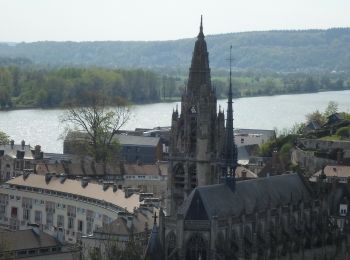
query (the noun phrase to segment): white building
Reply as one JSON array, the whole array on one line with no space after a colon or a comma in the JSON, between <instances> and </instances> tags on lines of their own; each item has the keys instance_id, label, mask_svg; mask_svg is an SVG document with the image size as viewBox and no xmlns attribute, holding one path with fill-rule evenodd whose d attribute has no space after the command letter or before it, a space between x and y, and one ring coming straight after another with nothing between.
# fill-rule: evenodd
<instances>
[{"instance_id":1,"label":"white building","mask_svg":"<svg viewBox=\"0 0 350 260\"><path fill-rule=\"evenodd\" d=\"M234 132L235 143L237 147L249 145L253 145L258 144L256 145L261 145L272 139L276 138L276 134L274 130L253 129L235 129Z\"/></svg>"},{"instance_id":2,"label":"white building","mask_svg":"<svg viewBox=\"0 0 350 260\"><path fill-rule=\"evenodd\" d=\"M58 231L64 236L64 240L68 242L74 242L82 236L90 234L97 228L108 224L118 218L119 213L124 216L128 213L132 214L135 208L139 208L139 194L134 194L127 198L124 192L115 186L110 187L103 185L68 179L64 176L55 176L49 175L43 176L32 174L24 175L11 180L0 186L0 225L14 230L21 229L27 229L27 223L34 223L39 224L44 231L50 234L54 234Z\"/></svg>"},{"instance_id":3,"label":"white building","mask_svg":"<svg viewBox=\"0 0 350 260\"><path fill-rule=\"evenodd\" d=\"M12 178L23 174L24 171L34 171L36 161L43 159L43 154L39 145L35 146L34 150L30 145L26 145L24 140L19 144L15 144L13 140L9 144L0 145L0 182L4 182Z\"/></svg>"}]
</instances>

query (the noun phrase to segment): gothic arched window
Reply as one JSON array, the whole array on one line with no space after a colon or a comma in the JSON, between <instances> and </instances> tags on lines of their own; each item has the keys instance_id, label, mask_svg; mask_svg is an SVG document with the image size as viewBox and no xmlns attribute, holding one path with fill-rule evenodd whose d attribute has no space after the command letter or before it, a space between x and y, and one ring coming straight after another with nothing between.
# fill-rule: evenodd
<instances>
[{"instance_id":1,"label":"gothic arched window","mask_svg":"<svg viewBox=\"0 0 350 260\"><path fill-rule=\"evenodd\" d=\"M207 259L207 255L208 255L206 242L200 234L196 233L188 240L186 252L186 260L196 260L200 259L204 260Z\"/></svg>"},{"instance_id":2,"label":"gothic arched window","mask_svg":"<svg viewBox=\"0 0 350 260\"><path fill-rule=\"evenodd\" d=\"M170 232L168 236L167 237L167 256L168 256L175 250L176 246L176 234L175 236L174 232Z\"/></svg>"},{"instance_id":3,"label":"gothic arched window","mask_svg":"<svg viewBox=\"0 0 350 260\"><path fill-rule=\"evenodd\" d=\"M194 189L197 185L197 171L196 164L191 164L189 167L189 181L192 189Z\"/></svg>"},{"instance_id":4,"label":"gothic arched window","mask_svg":"<svg viewBox=\"0 0 350 260\"><path fill-rule=\"evenodd\" d=\"M184 188L185 174L184 168L183 164L179 163L175 165L173 169L174 177L174 186L177 188Z\"/></svg>"}]
</instances>

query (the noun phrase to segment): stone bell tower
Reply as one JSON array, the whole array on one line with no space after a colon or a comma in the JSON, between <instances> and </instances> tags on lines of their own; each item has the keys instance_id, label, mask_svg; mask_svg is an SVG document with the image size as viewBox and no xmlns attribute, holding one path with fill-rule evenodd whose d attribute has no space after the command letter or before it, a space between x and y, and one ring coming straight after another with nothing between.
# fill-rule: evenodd
<instances>
[{"instance_id":1,"label":"stone bell tower","mask_svg":"<svg viewBox=\"0 0 350 260\"><path fill-rule=\"evenodd\" d=\"M201 17L200 30L194 48L187 86L182 96L180 114L177 107L172 116L171 132L169 176L168 179L168 213L174 214L179 206L192 190L197 186L209 185L219 183L221 170L218 162L222 159L225 134L225 123L224 114L220 108L217 114L217 100L216 95L211 83L211 79L207 46L203 32L202 19Z\"/></svg>"}]
</instances>

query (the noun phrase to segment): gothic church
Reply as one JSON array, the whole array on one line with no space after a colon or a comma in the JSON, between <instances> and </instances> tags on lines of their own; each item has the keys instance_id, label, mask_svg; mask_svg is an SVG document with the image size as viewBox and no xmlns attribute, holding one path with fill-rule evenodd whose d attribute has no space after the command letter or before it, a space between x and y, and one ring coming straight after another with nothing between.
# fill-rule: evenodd
<instances>
[{"instance_id":1,"label":"gothic church","mask_svg":"<svg viewBox=\"0 0 350 260\"><path fill-rule=\"evenodd\" d=\"M235 182L235 172L237 165L237 155L233 138L232 84L230 80L226 125L223 111L217 111L217 99L211 81L208 53L201 20L199 33L195 44L187 87L182 97L181 114L177 109L173 112L172 119L167 205L165 210L160 209L159 230L155 226L150 241L160 241L152 244L161 246L159 251L154 245L144 259L210 260L219 259L320 259L342 259L337 257L339 231L336 226L330 224L331 214L326 197L317 197L304 177L295 173Z\"/></svg>"}]
</instances>

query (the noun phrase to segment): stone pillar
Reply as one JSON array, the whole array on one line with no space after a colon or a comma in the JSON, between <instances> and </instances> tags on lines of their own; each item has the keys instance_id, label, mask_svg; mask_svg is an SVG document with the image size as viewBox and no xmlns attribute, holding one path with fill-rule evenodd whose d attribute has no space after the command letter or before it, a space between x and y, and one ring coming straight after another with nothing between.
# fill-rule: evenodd
<instances>
[{"instance_id":1,"label":"stone pillar","mask_svg":"<svg viewBox=\"0 0 350 260\"><path fill-rule=\"evenodd\" d=\"M216 241L218 229L218 218L217 216L213 216L211 220L211 227L209 239L209 245L210 259L217 259L215 258L216 246Z\"/></svg>"},{"instance_id":2,"label":"stone pillar","mask_svg":"<svg viewBox=\"0 0 350 260\"><path fill-rule=\"evenodd\" d=\"M184 216L181 214L177 214L176 225L176 245L179 251L179 255L180 259L185 259L186 249L186 243L184 235Z\"/></svg>"}]
</instances>

